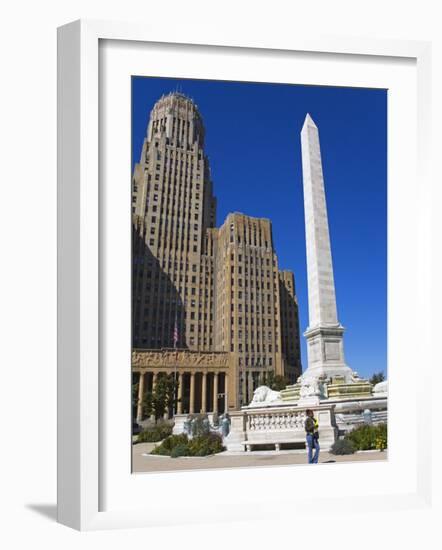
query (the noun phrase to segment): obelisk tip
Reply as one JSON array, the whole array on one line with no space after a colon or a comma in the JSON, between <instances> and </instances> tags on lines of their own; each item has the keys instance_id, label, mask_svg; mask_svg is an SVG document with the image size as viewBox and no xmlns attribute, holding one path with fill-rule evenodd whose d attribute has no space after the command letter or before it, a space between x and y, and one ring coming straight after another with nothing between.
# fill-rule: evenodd
<instances>
[{"instance_id":1,"label":"obelisk tip","mask_svg":"<svg viewBox=\"0 0 442 550\"><path fill-rule=\"evenodd\" d=\"M303 127L309 126L312 127L317 128L316 124L315 123L309 113L307 113L305 119Z\"/></svg>"}]
</instances>

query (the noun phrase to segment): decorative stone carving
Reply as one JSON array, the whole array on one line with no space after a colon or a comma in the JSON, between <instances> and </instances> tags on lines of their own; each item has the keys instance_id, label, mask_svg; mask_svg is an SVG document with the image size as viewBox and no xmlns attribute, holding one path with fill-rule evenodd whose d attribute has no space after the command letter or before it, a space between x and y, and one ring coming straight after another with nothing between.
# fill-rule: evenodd
<instances>
[{"instance_id":1,"label":"decorative stone carving","mask_svg":"<svg viewBox=\"0 0 442 550\"><path fill-rule=\"evenodd\" d=\"M299 394L301 399L304 399L313 397L317 397L320 399L324 399L326 396L325 379L321 378L317 378L312 376L300 376L300 387Z\"/></svg>"},{"instance_id":2,"label":"decorative stone carving","mask_svg":"<svg viewBox=\"0 0 442 550\"><path fill-rule=\"evenodd\" d=\"M251 400L250 407L258 404L265 404L274 402L279 401L281 397L280 392L271 389L267 386L258 386L254 392L252 402Z\"/></svg>"},{"instance_id":3,"label":"decorative stone carving","mask_svg":"<svg viewBox=\"0 0 442 550\"><path fill-rule=\"evenodd\" d=\"M224 368L228 367L228 353L220 352L199 352L187 350L136 350L132 352L132 367L172 367L176 366L181 367L195 367L195 366Z\"/></svg>"},{"instance_id":4,"label":"decorative stone carving","mask_svg":"<svg viewBox=\"0 0 442 550\"><path fill-rule=\"evenodd\" d=\"M260 413L255 413L247 415L247 427L248 431L270 431L274 430L278 431L283 430L303 430L306 416L305 411L297 412L289 411L291 412L270 413L272 412Z\"/></svg>"},{"instance_id":5,"label":"decorative stone carving","mask_svg":"<svg viewBox=\"0 0 442 550\"><path fill-rule=\"evenodd\" d=\"M230 431L230 426L231 422L228 413L226 413L221 416L220 427L220 432L223 438L227 437Z\"/></svg>"},{"instance_id":6,"label":"decorative stone carving","mask_svg":"<svg viewBox=\"0 0 442 550\"><path fill-rule=\"evenodd\" d=\"M188 415L184 421L183 424L183 433L189 436L190 434L191 436L191 420L192 420L190 415Z\"/></svg>"}]
</instances>

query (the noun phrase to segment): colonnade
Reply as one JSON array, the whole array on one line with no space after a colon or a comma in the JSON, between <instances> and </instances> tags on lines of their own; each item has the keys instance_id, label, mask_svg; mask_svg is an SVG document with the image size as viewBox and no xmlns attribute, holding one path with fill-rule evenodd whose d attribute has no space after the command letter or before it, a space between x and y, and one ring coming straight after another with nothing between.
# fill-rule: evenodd
<instances>
[{"instance_id":1,"label":"colonnade","mask_svg":"<svg viewBox=\"0 0 442 550\"><path fill-rule=\"evenodd\" d=\"M212 412L221 413L228 411L228 375L225 371L195 370L179 370L176 374L178 381L177 408L176 413L181 414L204 413ZM153 393L159 376L165 371L140 371L138 381L138 399L136 416L138 422L143 420L143 409L142 405L145 393L149 391ZM173 371L169 371L164 374L173 374Z\"/></svg>"}]
</instances>

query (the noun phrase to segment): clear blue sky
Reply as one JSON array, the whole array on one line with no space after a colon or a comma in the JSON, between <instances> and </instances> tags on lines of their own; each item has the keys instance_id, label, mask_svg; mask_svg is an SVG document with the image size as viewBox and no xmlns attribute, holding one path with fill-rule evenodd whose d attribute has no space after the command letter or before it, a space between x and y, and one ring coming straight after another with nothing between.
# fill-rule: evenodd
<instances>
[{"instance_id":1,"label":"clear blue sky","mask_svg":"<svg viewBox=\"0 0 442 550\"><path fill-rule=\"evenodd\" d=\"M347 365L365 377L382 370L386 373L387 337L386 328L387 308L386 299L387 259L387 90L290 85L134 77L132 81L133 162L138 162L151 108L160 95L178 89L195 100L202 114L206 130L206 152L209 157L215 192L218 202L217 225L221 224L229 212L239 211L252 216L267 217L272 221L274 241L280 269L293 269L300 310L300 334L308 327L308 307L300 139L300 133L306 113L310 113L319 128L330 230L339 320L347 328L344 339ZM307 366L305 339L301 336L303 369Z\"/></svg>"}]
</instances>

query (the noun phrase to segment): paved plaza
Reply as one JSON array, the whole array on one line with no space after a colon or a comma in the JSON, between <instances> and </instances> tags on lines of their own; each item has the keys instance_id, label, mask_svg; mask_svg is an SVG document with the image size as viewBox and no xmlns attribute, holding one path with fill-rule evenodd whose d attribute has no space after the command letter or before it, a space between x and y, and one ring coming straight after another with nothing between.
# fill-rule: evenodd
<instances>
[{"instance_id":1,"label":"paved plaza","mask_svg":"<svg viewBox=\"0 0 442 550\"><path fill-rule=\"evenodd\" d=\"M307 461L306 450L271 451L253 451L249 453L235 453L226 451L218 454L205 457L189 457L177 458L163 457L149 454L155 444L151 443L133 444L133 469L134 473L149 472L164 472L184 470L249 467L277 466L298 464L305 465ZM371 451L362 451L351 455L336 456L326 452L321 452L319 463L361 462L387 460L387 452Z\"/></svg>"}]
</instances>

